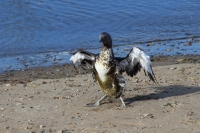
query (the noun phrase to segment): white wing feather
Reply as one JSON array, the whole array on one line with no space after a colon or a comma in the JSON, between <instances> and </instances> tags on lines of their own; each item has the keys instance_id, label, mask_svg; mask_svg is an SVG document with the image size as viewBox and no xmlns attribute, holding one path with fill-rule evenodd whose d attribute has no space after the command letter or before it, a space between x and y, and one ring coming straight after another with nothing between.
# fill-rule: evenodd
<instances>
[{"instance_id":1,"label":"white wing feather","mask_svg":"<svg viewBox=\"0 0 200 133\"><path fill-rule=\"evenodd\" d=\"M81 52L77 52L75 55L71 56L70 61L71 61L75 64L79 62L79 63L86 57L82 54L79 53Z\"/></svg>"},{"instance_id":2,"label":"white wing feather","mask_svg":"<svg viewBox=\"0 0 200 133\"><path fill-rule=\"evenodd\" d=\"M141 65L143 69L147 71L152 74L151 64L150 57L147 55L142 51L138 48L134 47L133 47L132 51L129 55L130 58L131 56L132 61L130 62L135 64L133 65L136 65L136 63L140 62ZM137 61L134 61L135 60Z\"/></svg>"},{"instance_id":3,"label":"white wing feather","mask_svg":"<svg viewBox=\"0 0 200 133\"><path fill-rule=\"evenodd\" d=\"M94 56L86 54L86 52L81 51L83 52L79 51L77 52L72 56L71 55L70 61L73 62L73 63L76 67L80 65L83 60L89 60L94 61L95 60L95 56L93 55Z\"/></svg>"},{"instance_id":4,"label":"white wing feather","mask_svg":"<svg viewBox=\"0 0 200 133\"><path fill-rule=\"evenodd\" d=\"M139 48L133 47L130 53L128 54L126 58L119 62L120 67L122 72L125 72L126 70L127 75L131 76L132 77L137 74L140 70L142 67L145 71L145 74L147 74L151 80L155 83L157 83L157 81L154 75L151 65L150 57L147 55L141 50Z\"/></svg>"}]
</instances>

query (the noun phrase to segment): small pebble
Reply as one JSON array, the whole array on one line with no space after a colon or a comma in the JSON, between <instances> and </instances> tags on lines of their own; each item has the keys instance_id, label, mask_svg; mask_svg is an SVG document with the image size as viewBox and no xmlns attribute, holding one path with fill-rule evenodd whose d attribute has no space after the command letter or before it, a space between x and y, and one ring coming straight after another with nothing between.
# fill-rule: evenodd
<instances>
[{"instance_id":1,"label":"small pebble","mask_svg":"<svg viewBox=\"0 0 200 133\"><path fill-rule=\"evenodd\" d=\"M42 128L46 127L43 125L38 126L41 128Z\"/></svg>"},{"instance_id":2,"label":"small pebble","mask_svg":"<svg viewBox=\"0 0 200 133\"><path fill-rule=\"evenodd\" d=\"M63 133L63 130L59 130L61 131L57 131L57 133Z\"/></svg>"},{"instance_id":3,"label":"small pebble","mask_svg":"<svg viewBox=\"0 0 200 133\"><path fill-rule=\"evenodd\" d=\"M11 84L7 84L4 86L9 87L11 86Z\"/></svg>"},{"instance_id":4,"label":"small pebble","mask_svg":"<svg viewBox=\"0 0 200 133\"><path fill-rule=\"evenodd\" d=\"M177 67L172 67L171 70L173 70L177 69Z\"/></svg>"}]
</instances>

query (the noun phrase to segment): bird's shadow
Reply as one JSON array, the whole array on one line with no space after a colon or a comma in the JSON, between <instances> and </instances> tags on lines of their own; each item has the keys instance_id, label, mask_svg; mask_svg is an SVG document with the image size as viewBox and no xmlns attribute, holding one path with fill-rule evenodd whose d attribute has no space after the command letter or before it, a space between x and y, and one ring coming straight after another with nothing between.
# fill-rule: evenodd
<instances>
[{"instance_id":1,"label":"bird's shadow","mask_svg":"<svg viewBox=\"0 0 200 133\"><path fill-rule=\"evenodd\" d=\"M200 91L200 87L196 86L191 86L175 85L169 85L171 86L159 87L154 87L156 92L154 93L144 95L140 95L132 97L129 97L124 100L126 104L126 105L130 105L132 103L136 101L148 100L153 99L160 99L174 96L178 96L190 94L195 93Z\"/></svg>"}]
</instances>

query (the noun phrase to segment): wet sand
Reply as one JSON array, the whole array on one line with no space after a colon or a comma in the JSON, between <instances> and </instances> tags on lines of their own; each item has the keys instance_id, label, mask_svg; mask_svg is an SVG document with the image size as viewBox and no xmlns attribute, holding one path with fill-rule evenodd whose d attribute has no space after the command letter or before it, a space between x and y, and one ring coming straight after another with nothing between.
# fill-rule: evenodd
<instances>
[{"instance_id":1,"label":"wet sand","mask_svg":"<svg viewBox=\"0 0 200 133\"><path fill-rule=\"evenodd\" d=\"M0 78L1 83L0 87L1 91L0 115L0 132L18 132L22 133L33 132L58 132L56 133L83 132L95 133L104 132L160 132L169 133L173 132L177 133L179 132L186 133L191 132L198 133L200 130L200 106L198 106L200 99L200 81L199 77L200 69L200 60L199 56L178 56L176 57L158 57L152 60L154 72L160 85L155 85L141 72L132 78L125 75L127 87L124 93L126 108L120 108L121 102L119 99L106 99L99 107L85 107L86 104L97 101L103 94L96 83L94 83L90 72L82 71L78 74L73 68L73 66L69 65L39 68L34 68L29 70L8 72L1 75Z\"/></svg>"},{"instance_id":2,"label":"wet sand","mask_svg":"<svg viewBox=\"0 0 200 133\"><path fill-rule=\"evenodd\" d=\"M54 66L46 67L38 67L22 70L11 71L0 74L0 84L10 83L11 84L16 84L20 83L21 84L25 84L32 81L39 79L56 79L70 77L74 77L72 76L88 73L90 73L90 70L85 70L79 69L81 70L77 72L74 68L74 66L70 64L67 64L63 65ZM185 56L162 56L154 58L152 58L152 66L161 66L177 64L184 63L200 63L200 56L198 55L187 55Z\"/></svg>"}]
</instances>

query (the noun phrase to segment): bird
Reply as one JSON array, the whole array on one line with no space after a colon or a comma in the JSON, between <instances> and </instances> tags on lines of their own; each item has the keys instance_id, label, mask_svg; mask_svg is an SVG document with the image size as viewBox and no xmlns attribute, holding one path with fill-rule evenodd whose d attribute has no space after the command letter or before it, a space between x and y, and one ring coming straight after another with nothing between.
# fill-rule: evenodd
<instances>
[{"instance_id":1,"label":"bird","mask_svg":"<svg viewBox=\"0 0 200 133\"><path fill-rule=\"evenodd\" d=\"M122 104L121 107L126 107L125 103L123 99L123 95L122 93L125 88L126 84L125 83L125 77L124 79L123 74L125 71L127 75L131 77L135 76L141 69L143 69L145 74L146 75L156 84L158 84L154 73L152 69L150 57L139 48L134 46L126 57L115 57L113 52L112 45L112 38L110 34L106 32L102 32L99 36L99 42L102 43L102 49L99 54L94 54L94 53L82 50L77 50L79 51L74 52L70 59L76 69L79 65L80 66L84 68L89 65L91 66L93 79L97 83L104 94L96 103L92 104L92 106L99 106L102 100L106 98L107 97L116 98L114 99L120 98Z\"/></svg>"}]
</instances>

